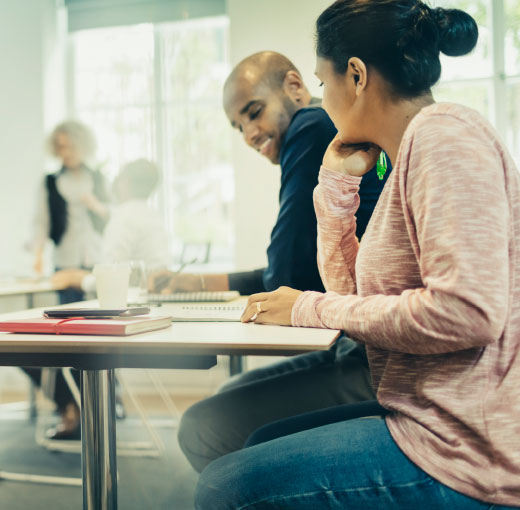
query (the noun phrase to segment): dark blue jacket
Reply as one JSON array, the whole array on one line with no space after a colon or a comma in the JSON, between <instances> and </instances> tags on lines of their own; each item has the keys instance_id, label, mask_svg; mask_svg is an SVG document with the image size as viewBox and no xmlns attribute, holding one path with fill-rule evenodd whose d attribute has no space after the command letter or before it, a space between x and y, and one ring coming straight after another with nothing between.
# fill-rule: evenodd
<instances>
[{"instance_id":1,"label":"dark blue jacket","mask_svg":"<svg viewBox=\"0 0 520 510\"><path fill-rule=\"evenodd\" d=\"M281 182L279 197L280 208L276 223L272 231L270 244L267 251L268 267L263 269L241 273L233 273L229 275L230 289L237 290L242 294L248 294L265 291L271 291L283 285L302 290L325 291L317 267L317 225L313 202L313 191L317 184L319 171L323 156L330 142L336 133L336 129L325 111L320 106L311 106L297 111L293 117L283 140L280 152ZM362 178L359 192L360 205L356 215L357 223L356 235L361 239L391 169L389 167L384 180L380 181L375 171L371 171Z\"/></svg>"}]
</instances>

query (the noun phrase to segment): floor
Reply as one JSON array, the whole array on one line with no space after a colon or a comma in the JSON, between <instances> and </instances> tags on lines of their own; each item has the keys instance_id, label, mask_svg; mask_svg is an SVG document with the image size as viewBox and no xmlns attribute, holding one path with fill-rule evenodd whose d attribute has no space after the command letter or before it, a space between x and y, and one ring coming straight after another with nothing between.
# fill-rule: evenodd
<instances>
[{"instance_id":1,"label":"floor","mask_svg":"<svg viewBox=\"0 0 520 510\"><path fill-rule=\"evenodd\" d=\"M52 452L37 444L35 437L36 427L42 431L48 422L56 419L51 415L40 416L38 425L29 419L26 404L0 404L0 510L24 510L28 509L77 510L82 508L82 488L8 481L1 474L5 472L77 477L81 477L81 459L78 453ZM149 413L152 424L165 448L158 458L142 458L118 455L118 505L120 510L193 510L193 496L198 476L185 459L178 447L176 439L176 429L178 421L167 414L167 410L163 408L163 416L160 417L161 403L153 398L150 403L154 410ZM129 417L117 421L117 441L148 441L150 436L129 405ZM188 405L194 402L194 398L175 399L176 406L180 412Z\"/></svg>"}]
</instances>

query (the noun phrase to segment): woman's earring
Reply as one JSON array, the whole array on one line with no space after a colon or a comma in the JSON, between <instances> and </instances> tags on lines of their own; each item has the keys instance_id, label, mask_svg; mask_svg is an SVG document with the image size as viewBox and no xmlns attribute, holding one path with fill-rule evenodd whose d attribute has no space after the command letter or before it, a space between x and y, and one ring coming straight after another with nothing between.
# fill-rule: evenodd
<instances>
[{"instance_id":1,"label":"woman's earring","mask_svg":"<svg viewBox=\"0 0 520 510\"><path fill-rule=\"evenodd\" d=\"M387 160L386 155L384 151L381 151L380 155L377 162L376 168L376 172L380 180L383 180L385 173L386 175L387 167Z\"/></svg>"}]
</instances>

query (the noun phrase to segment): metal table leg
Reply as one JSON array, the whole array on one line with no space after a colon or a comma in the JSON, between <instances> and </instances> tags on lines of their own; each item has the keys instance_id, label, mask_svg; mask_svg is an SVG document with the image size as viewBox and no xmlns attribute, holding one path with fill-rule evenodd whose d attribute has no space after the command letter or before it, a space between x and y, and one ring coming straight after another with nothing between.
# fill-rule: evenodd
<instances>
[{"instance_id":1,"label":"metal table leg","mask_svg":"<svg viewBox=\"0 0 520 510\"><path fill-rule=\"evenodd\" d=\"M237 355L230 355L229 358L229 375L232 376L242 373L244 370L244 365L243 356Z\"/></svg>"},{"instance_id":2,"label":"metal table leg","mask_svg":"<svg viewBox=\"0 0 520 510\"><path fill-rule=\"evenodd\" d=\"M29 383L30 384L29 391L29 420L31 423L35 423L37 418L36 391L35 385L31 379Z\"/></svg>"},{"instance_id":3,"label":"metal table leg","mask_svg":"<svg viewBox=\"0 0 520 510\"><path fill-rule=\"evenodd\" d=\"M81 370L81 420L82 454L83 498L83 510L117 510L117 481L116 448L115 397L114 369L107 370Z\"/></svg>"}]
</instances>

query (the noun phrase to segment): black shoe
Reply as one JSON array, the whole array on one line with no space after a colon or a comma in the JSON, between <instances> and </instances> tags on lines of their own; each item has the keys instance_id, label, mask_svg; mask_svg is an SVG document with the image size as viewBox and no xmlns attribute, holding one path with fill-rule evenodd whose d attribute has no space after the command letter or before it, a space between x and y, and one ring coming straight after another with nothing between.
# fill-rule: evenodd
<instances>
[{"instance_id":1,"label":"black shoe","mask_svg":"<svg viewBox=\"0 0 520 510\"><path fill-rule=\"evenodd\" d=\"M47 439L54 440L81 440L81 428L79 424L72 430L65 430L61 424L54 427L48 429L45 434Z\"/></svg>"}]
</instances>

